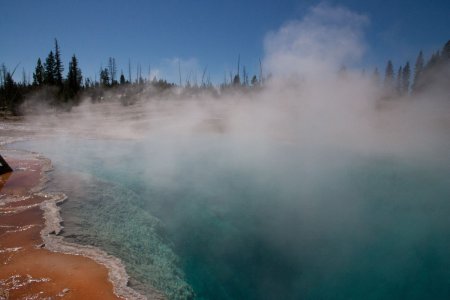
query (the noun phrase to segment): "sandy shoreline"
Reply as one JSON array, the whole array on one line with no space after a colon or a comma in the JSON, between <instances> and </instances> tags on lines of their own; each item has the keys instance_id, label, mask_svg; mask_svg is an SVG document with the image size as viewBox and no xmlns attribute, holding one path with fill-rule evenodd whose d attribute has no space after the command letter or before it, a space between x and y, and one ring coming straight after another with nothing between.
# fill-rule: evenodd
<instances>
[{"instance_id":1,"label":"sandy shoreline","mask_svg":"<svg viewBox=\"0 0 450 300\"><path fill-rule=\"evenodd\" d=\"M3 266L0 270L0 299L5 298L8 294L10 299L23 298L32 299L49 297L53 299L61 298L74 299L148 299L127 286L128 276L120 259L114 257L95 247L78 245L64 241L62 236L58 235L62 228L58 204L67 198L63 193L42 193L43 189L47 180L45 173L51 169L50 161L35 153L2 149L2 154L8 161L15 172L1 176L0 183L0 262ZM156 291L152 294L147 296L151 299L165 299L162 295Z\"/></svg>"}]
</instances>

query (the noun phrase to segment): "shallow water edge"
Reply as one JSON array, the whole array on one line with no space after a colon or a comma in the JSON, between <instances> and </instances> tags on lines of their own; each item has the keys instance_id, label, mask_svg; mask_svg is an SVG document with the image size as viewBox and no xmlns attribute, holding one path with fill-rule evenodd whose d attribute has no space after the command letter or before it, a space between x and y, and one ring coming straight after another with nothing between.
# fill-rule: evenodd
<instances>
[{"instance_id":1,"label":"shallow water edge","mask_svg":"<svg viewBox=\"0 0 450 300\"><path fill-rule=\"evenodd\" d=\"M114 290L114 294L125 299L166 299L159 291L154 290L149 295L145 296L128 286L129 277L121 260L94 246L82 245L66 241L59 234L63 228L59 205L68 199L64 193L50 193L44 192L46 185L49 180L46 174L53 170L51 161L38 153L29 151L13 149L12 143L24 140L22 139L11 139L2 145L2 152L12 156L26 156L40 161L43 167L40 176L39 183L30 190L30 194L41 197L46 198L39 206L44 213L45 225L40 234L44 244L44 248L50 251L55 252L86 257L106 267L108 271L108 279L112 283ZM7 197L0 200L1 204L19 201L13 197ZM4 145L8 145L6 150Z\"/></svg>"}]
</instances>

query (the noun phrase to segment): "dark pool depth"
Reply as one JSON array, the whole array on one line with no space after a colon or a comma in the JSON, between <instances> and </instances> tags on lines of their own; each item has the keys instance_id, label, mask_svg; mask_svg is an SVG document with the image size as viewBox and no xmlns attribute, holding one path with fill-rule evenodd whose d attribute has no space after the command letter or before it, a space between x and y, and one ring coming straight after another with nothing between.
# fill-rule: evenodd
<instances>
[{"instance_id":1,"label":"dark pool depth","mask_svg":"<svg viewBox=\"0 0 450 300\"><path fill-rule=\"evenodd\" d=\"M142 142L68 139L23 142L13 146L40 152L51 159L55 167L49 189L62 190L70 196L62 208L65 229L64 234L69 240L96 245L121 258L132 278L132 285L143 292L149 284L163 291L172 299L355 299L450 299L450 166L383 156L367 156L335 152L309 152L304 156L302 147L286 144L277 145L269 149L243 143L231 145L217 136L206 136L180 144L168 139Z\"/></svg>"}]
</instances>

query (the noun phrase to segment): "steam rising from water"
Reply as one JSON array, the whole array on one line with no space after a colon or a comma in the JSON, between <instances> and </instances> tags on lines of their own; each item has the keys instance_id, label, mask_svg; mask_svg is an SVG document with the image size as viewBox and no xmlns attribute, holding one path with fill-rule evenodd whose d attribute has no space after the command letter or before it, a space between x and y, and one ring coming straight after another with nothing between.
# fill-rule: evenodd
<instances>
[{"instance_id":1,"label":"steam rising from water","mask_svg":"<svg viewBox=\"0 0 450 300\"><path fill-rule=\"evenodd\" d=\"M308 77L319 76L314 79L322 79L335 72L344 65L355 64L362 56L365 49L363 39L363 30L369 19L364 15L358 14L341 7L331 7L323 3L311 8L309 13L302 21L291 21L275 32L269 33L265 40L266 64L275 76L284 76L288 74L300 74Z\"/></svg>"},{"instance_id":2,"label":"steam rising from water","mask_svg":"<svg viewBox=\"0 0 450 300\"><path fill-rule=\"evenodd\" d=\"M92 105L88 100L69 114L29 118L30 122L52 138L52 143L33 143L29 146L48 155L62 170L90 173L109 184L97 198L92 190L88 197L76 196L86 192L86 188L69 185L60 179L58 185L70 189L67 209L77 221L71 221L68 212L67 231L83 242L96 241L123 259L137 279L161 289L173 298L183 298L191 292L182 281L190 283L199 297L223 299L371 298L393 298L450 295L445 283L450 274L448 249L450 242L446 236L449 188L449 102L443 102L444 94L430 93L406 99L380 100L382 92L371 80L350 69L343 73L336 72L344 64L351 66L364 52L363 29L368 23L368 17L350 11L321 4L313 8L303 20L289 23L265 38L266 57L263 62L273 76L261 91L227 93L217 98L207 93L191 96L176 91L155 99L149 99L150 90L144 90L137 104L125 107L114 101ZM437 283L432 288L422 272L428 272ZM128 224L120 228L124 218ZM178 265L175 253L181 258Z\"/></svg>"},{"instance_id":3,"label":"steam rising from water","mask_svg":"<svg viewBox=\"0 0 450 300\"><path fill-rule=\"evenodd\" d=\"M362 76L360 70L350 69L362 57L365 47L362 29L369 23L367 16L350 11L345 8L320 4L312 8L302 20L289 22L276 31L269 33L264 42L266 53L263 66L266 74L272 74L262 90L249 92L229 91L218 97L207 92L191 95L180 89L176 89L163 95L152 97L153 87L149 86L141 92L139 101L134 105L123 107L117 100L121 96L105 90L105 102L93 104L87 99L71 113L39 117L28 117L34 124L39 125L46 131L52 131L62 135L78 134L82 136L142 139L149 140L174 135L182 143L199 134L210 132L224 136L232 143L243 139L261 141L268 147L281 141L300 145L309 149L332 148L375 154L411 155L441 150L448 131L448 119L449 105L447 91L429 92L416 97L382 100L384 92L369 76ZM350 67L343 72L338 72L343 65Z\"/></svg>"}]
</instances>

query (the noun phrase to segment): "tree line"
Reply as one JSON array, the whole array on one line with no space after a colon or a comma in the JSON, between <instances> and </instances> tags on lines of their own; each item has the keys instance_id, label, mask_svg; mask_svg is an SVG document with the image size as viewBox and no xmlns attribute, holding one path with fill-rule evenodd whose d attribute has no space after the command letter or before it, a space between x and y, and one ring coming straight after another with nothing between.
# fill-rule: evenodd
<instances>
[{"instance_id":1,"label":"tree line","mask_svg":"<svg viewBox=\"0 0 450 300\"><path fill-rule=\"evenodd\" d=\"M408 60L405 64L398 67L397 72L395 72L393 63L390 59L386 64L383 83L381 83L379 72L376 67L373 73L372 77L375 83L382 86L384 91L384 97L389 98L402 97L421 93L434 87L439 86L444 87L450 85L450 39L440 50L433 53L426 62L423 51L419 52L415 61L413 68Z\"/></svg>"},{"instance_id":2,"label":"tree line","mask_svg":"<svg viewBox=\"0 0 450 300\"><path fill-rule=\"evenodd\" d=\"M49 52L44 65L39 57L33 75L33 79L32 86L36 88L47 86L48 87L55 87L57 92L57 96L65 100L74 98L82 88L82 73L78 65L78 61L75 55L73 55L69 63L68 71L64 80L63 75L64 67L62 63L60 49L57 41L55 38L55 48Z\"/></svg>"},{"instance_id":3,"label":"tree line","mask_svg":"<svg viewBox=\"0 0 450 300\"><path fill-rule=\"evenodd\" d=\"M138 63L135 81L132 81L131 68L131 62L128 63L128 79L122 70L118 77L116 58L109 57L107 66L99 70L99 80L88 78L84 79L76 55L72 55L68 65L68 71L64 75L64 67L61 57L61 50L56 38L52 49L48 54L44 62L38 57L32 81L27 80L24 70L22 82L16 82L13 77L17 69L9 70L3 63L0 67L0 110L4 115L8 114L17 115L21 114L21 105L27 96L38 92L43 93L42 99L50 100L49 104L57 108L62 108L66 109L78 104L82 94L90 96L93 101L103 99L103 92L109 89L116 90L126 97L122 100L124 104L133 103L132 99L146 86L151 85L159 91L164 91L177 85L155 77L151 80L142 76L142 68ZM376 67L371 78L383 91L383 99L389 99L408 96L412 94L419 94L436 86L448 87L450 83L450 39L441 49L433 53L427 61L421 50L418 54L413 67L409 62L399 66L395 72L393 61L389 60L386 65L383 79ZM220 90L238 89L243 90L262 87L265 79L262 73L262 65L260 60L260 76L253 75L251 79L244 65L241 73L240 58L238 58L237 69L236 73L230 72L229 77L225 74L223 83L218 86ZM198 84L196 74L193 79L190 74L186 79L183 91L215 90L204 69L200 84ZM183 86L181 78L181 71L179 66L180 87Z\"/></svg>"}]
</instances>

